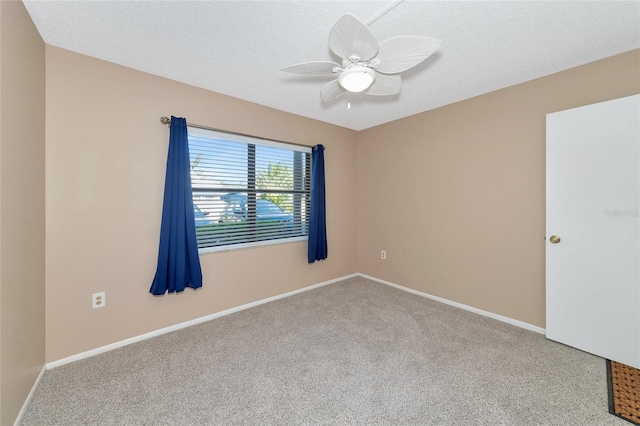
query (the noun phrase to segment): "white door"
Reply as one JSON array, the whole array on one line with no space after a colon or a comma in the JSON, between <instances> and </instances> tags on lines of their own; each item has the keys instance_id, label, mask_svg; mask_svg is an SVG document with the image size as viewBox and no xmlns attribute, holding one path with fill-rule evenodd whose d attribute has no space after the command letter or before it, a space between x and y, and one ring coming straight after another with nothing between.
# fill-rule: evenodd
<instances>
[{"instance_id":1,"label":"white door","mask_svg":"<svg viewBox=\"0 0 640 426\"><path fill-rule=\"evenodd\" d=\"M546 260L546 334L548 338L640 369L640 94L610 101L559 112L547 115Z\"/></svg>"}]
</instances>

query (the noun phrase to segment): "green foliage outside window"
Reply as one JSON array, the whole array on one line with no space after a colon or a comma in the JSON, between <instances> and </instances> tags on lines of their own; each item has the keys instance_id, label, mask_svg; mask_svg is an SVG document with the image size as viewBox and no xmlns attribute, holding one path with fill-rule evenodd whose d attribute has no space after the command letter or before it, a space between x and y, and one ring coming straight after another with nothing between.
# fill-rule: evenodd
<instances>
[{"instance_id":1,"label":"green foliage outside window","mask_svg":"<svg viewBox=\"0 0 640 426\"><path fill-rule=\"evenodd\" d=\"M293 190L294 181L293 172L291 168L284 164L270 164L266 170L261 170L256 178L256 188L261 189L288 190ZM293 213L293 207L290 201L291 199L289 194L263 193L259 195L261 199L269 200L284 210Z\"/></svg>"}]
</instances>

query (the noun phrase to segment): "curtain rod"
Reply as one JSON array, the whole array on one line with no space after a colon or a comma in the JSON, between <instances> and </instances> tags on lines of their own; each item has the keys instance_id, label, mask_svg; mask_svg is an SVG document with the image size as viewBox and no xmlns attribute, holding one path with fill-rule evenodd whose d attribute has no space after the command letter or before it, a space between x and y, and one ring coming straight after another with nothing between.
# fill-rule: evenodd
<instances>
[{"instance_id":1,"label":"curtain rod","mask_svg":"<svg viewBox=\"0 0 640 426\"><path fill-rule=\"evenodd\" d=\"M313 146L303 145L305 144L294 143L287 141L283 141L275 139L268 139L258 136L229 131L227 130L210 127L194 124L189 124L188 122L187 126L201 129L221 132L235 135L249 137L264 140L269 140L282 143L299 146L307 148L313 148ZM161 123L169 126L171 123L171 119L163 115L160 119Z\"/></svg>"}]
</instances>

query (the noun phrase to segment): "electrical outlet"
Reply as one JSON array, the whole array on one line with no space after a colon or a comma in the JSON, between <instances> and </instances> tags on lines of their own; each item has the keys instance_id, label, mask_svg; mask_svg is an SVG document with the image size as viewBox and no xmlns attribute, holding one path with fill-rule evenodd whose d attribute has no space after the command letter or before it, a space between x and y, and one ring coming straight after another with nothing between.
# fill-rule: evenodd
<instances>
[{"instance_id":1,"label":"electrical outlet","mask_svg":"<svg viewBox=\"0 0 640 426\"><path fill-rule=\"evenodd\" d=\"M385 250L382 250L381 253L381 259L386 260L387 256L387 254Z\"/></svg>"},{"instance_id":2,"label":"electrical outlet","mask_svg":"<svg viewBox=\"0 0 640 426\"><path fill-rule=\"evenodd\" d=\"M92 307L93 309L102 308L106 306L106 297L105 292L100 292L98 293L94 293L92 296Z\"/></svg>"}]
</instances>

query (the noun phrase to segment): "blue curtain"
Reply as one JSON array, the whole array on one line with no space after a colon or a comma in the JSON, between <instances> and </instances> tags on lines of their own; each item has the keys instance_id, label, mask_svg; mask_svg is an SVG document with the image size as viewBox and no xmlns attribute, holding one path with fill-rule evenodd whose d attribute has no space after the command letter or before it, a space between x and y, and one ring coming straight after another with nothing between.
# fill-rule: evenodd
<instances>
[{"instance_id":1,"label":"blue curtain","mask_svg":"<svg viewBox=\"0 0 640 426\"><path fill-rule=\"evenodd\" d=\"M168 291L170 293L183 291L185 287L198 288L202 286L202 275L197 246L190 174L190 164L187 133L187 124L185 119L171 116L170 135L166 174L157 270L149 292L155 295L161 295Z\"/></svg>"},{"instance_id":2,"label":"blue curtain","mask_svg":"<svg viewBox=\"0 0 640 426\"><path fill-rule=\"evenodd\" d=\"M310 221L308 243L308 262L312 263L318 260L327 259L326 213L325 194L324 150L324 145L316 145L312 151L311 199L310 212Z\"/></svg>"}]
</instances>

